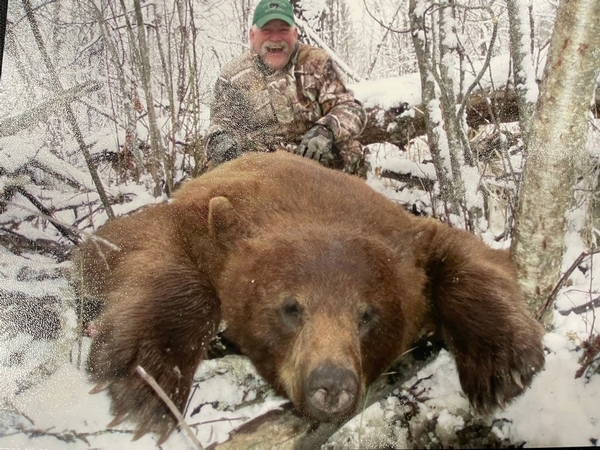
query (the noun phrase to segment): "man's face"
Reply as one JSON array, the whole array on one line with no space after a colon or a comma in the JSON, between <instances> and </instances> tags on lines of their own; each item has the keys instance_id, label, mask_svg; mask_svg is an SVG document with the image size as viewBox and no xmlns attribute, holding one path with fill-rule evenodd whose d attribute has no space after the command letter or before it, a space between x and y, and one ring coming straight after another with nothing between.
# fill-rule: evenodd
<instances>
[{"instance_id":1,"label":"man's face","mask_svg":"<svg viewBox=\"0 0 600 450\"><path fill-rule=\"evenodd\" d=\"M270 21L261 28L253 27L250 31L250 42L253 49L263 60L267 66L273 70L280 70L287 64L295 48L298 38L298 32L296 26L292 27L282 20L275 19Z\"/></svg>"}]
</instances>

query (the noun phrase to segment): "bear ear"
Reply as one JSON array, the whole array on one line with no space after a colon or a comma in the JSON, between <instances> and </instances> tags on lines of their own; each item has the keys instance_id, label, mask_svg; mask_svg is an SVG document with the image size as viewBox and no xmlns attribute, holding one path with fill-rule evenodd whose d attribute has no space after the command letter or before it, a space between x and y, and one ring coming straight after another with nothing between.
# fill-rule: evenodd
<instances>
[{"instance_id":1,"label":"bear ear","mask_svg":"<svg viewBox=\"0 0 600 450\"><path fill-rule=\"evenodd\" d=\"M242 221L234 209L232 203L225 197L219 196L211 199L209 203L208 224L209 233L220 245L228 246L244 233L242 225Z\"/></svg>"}]
</instances>

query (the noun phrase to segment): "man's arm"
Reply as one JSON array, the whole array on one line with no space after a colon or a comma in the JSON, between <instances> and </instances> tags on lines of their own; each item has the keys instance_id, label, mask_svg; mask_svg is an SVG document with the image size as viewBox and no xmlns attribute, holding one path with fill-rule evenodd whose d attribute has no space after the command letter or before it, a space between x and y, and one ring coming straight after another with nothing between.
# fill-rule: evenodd
<instances>
[{"instance_id":1,"label":"man's arm","mask_svg":"<svg viewBox=\"0 0 600 450\"><path fill-rule=\"evenodd\" d=\"M316 123L327 127L333 134L335 142L342 142L350 140L360 135L366 124L366 114L364 109L360 102L354 98L354 94L351 90L347 89L340 75L338 70L329 58L325 64L322 77L322 83L319 95L319 100L324 116L317 121Z\"/></svg>"},{"instance_id":2,"label":"man's arm","mask_svg":"<svg viewBox=\"0 0 600 450\"><path fill-rule=\"evenodd\" d=\"M206 152L207 160L217 164L233 159L241 154L241 147L236 138L236 132L244 125L244 119L240 113L242 112L240 95L236 95L235 89L230 81L220 75L215 85L214 91L214 95L210 110L210 123L207 135Z\"/></svg>"}]
</instances>

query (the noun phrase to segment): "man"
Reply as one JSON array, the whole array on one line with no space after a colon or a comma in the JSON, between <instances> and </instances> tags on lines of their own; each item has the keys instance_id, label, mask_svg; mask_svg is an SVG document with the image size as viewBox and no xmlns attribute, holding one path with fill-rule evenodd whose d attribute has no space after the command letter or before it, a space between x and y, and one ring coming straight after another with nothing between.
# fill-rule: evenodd
<instances>
[{"instance_id":1,"label":"man","mask_svg":"<svg viewBox=\"0 0 600 450\"><path fill-rule=\"evenodd\" d=\"M287 0L261 0L255 10L249 37L251 49L232 61L224 67L216 83L206 150L209 164L215 165L234 158L248 151L272 151L283 147L300 155L314 159L329 167L366 177L365 157L361 146L355 138L362 132L366 122L366 115L362 106L345 86L331 59L322 49L299 43L292 7Z\"/></svg>"}]
</instances>

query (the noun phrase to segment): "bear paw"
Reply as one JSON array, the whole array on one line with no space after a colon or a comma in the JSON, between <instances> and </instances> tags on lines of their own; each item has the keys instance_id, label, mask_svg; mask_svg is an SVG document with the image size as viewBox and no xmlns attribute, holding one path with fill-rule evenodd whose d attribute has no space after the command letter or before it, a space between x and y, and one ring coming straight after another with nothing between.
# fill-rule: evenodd
<instances>
[{"instance_id":1,"label":"bear paw","mask_svg":"<svg viewBox=\"0 0 600 450\"><path fill-rule=\"evenodd\" d=\"M479 414L488 414L498 407L503 408L512 400L521 394L530 385L535 374L543 368L545 360L541 338L537 338L517 344L514 340L511 345L504 347L486 348L480 347L479 351L472 352L468 355L457 355L457 364L461 385L471 404Z\"/></svg>"},{"instance_id":2,"label":"bear paw","mask_svg":"<svg viewBox=\"0 0 600 450\"><path fill-rule=\"evenodd\" d=\"M107 426L114 427L125 421L136 424L135 440L150 432L156 433L160 436L159 443L163 443L175 427L176 421L170 410L154 389L137 371L139 365L151 376L175 405L181 411L188 396L192 380L193 368L182 373L182 369L159 347L155 347L156 343L143 342L137 347L130 345L125 348L112 339L113 335L100 332L94 341L87 368L92 380L98 384L89 392L93 394L106 390L111 399L111 412L115 417Z\"/></svg>"}]
</instances>

